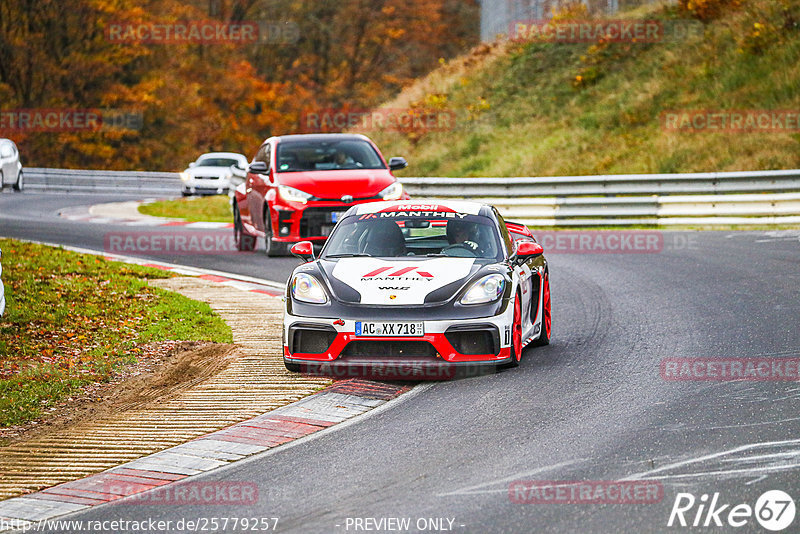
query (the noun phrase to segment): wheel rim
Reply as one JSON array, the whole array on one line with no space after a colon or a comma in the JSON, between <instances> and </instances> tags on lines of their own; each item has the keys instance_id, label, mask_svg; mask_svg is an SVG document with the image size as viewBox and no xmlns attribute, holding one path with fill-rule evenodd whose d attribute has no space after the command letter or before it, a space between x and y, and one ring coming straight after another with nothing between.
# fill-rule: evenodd
<instances>
[{"instance_id":1,"label":"wheel rim","mask_svg":"<svg viewBox=\"0 0 800 534\"><path fill-rule=\"evenodd\" d=\"M548 339L550 338L551 330L551 306L550 297L549 276L546 272L545 277L543 297L543 310L544 328Z\"/></svg>"},{"instance_id":2,"label":"wheel rim","mask_svg":"<svg viewBox=\"0 0 800 534\"><path fill-rule=\"evenodd\" d=\"M514 357L517 362L521 360L522 329L521 324L521 305L519 297L518 295L515 299L514 309L513 330L513 345Z\"/></svg>"}]
</instances>

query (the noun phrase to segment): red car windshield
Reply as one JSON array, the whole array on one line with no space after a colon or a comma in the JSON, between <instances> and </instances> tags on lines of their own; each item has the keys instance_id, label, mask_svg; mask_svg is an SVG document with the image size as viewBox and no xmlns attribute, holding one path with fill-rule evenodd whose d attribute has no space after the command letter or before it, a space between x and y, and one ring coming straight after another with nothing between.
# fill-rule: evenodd
<instances>
[{"instance_id":1,"label":"red car windshield","mask_svg":"<svg viewBox=\"0 0 800 534\"><path fill-rule=\"evenodd\" d=\"M349 139L334 141L311 141L307 140L299 141L282 141L277 145L278 172L291 172L366 169L386 169L384 163L372 145L366 141L359 139Z\"/></svg>"}]
</instances>

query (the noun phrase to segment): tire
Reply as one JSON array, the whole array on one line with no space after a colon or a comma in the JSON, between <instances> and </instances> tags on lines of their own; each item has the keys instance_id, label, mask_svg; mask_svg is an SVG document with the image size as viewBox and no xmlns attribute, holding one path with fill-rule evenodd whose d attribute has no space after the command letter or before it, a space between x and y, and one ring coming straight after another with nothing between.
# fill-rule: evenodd
<instances>
[{"instance_id":1,"label":"tire","mask_svg":"<svg viewBox=\"0 0 800 534\"><path fill-rule=\"evenodd\" d=\"M551 303L549 277L548 271L545 271L544 276L544 280L542 292L542 328L538 339L533 344L533 346L545 346L550 343L551 333Z\"/></svg>"},{"instance_id":2,"label":"tire","mask_svg":"<svg viewBox=\"0 0 800 534\"><path fill-rule=\"evenodd\" d=\"M17 179L14 185L13 184L13 189L16 191L23 191L24 187L24 179L23 172L21 169L18 174Z\"/></svg>"},{"instance_id":3,"label":"tire","mask_svg":"<svg viewBox=\"0 0 800 534\"><path fill-rule=\"evenodd\" d=\"M236 247L238 251L250 251L254 250L256 242L256 238L245 233L238 208L239 207L234 207L234 238Z\"/></svg>"},{"instance_id":4,"label":"tire","mask_svg":"<svg viewBox=\"0 0 800 534\"><path fill-rule=\"evenodd\" d=\"M268 216L268 208L265 206L264 215L265 239L265 252L267 256L274 257L287 256L289 247L286 243L276 242L273 239L273 235L271 223L271 217Z\"/></svg>"},{"instance_id":5,"label":"tire","mask_svg":"<svg viewBox=\"0 0 800 534\"><path fill-rule=\"evenodd\" d=\"M293 363L289 363L284 360L284 364L287 370L291 372L300 372L301 368L300 364Z\"/></svg>"}]
</instances>

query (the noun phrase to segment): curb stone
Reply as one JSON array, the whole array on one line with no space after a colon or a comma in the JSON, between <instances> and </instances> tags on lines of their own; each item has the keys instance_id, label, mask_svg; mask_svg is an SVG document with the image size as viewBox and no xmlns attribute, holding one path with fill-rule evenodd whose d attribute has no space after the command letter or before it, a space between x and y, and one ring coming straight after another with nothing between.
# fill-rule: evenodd
<instances>
[{"instance_id":1,"label":"curb stone","mask_svg":"<svg viewBox=\"0 0 800 534\"><path fill-rule=\"evenodd\" d=\"M410 384L402 386L357 379L349 379L337 382L322 391L293 403L182 444L126 463L89 477L65 483L34 493L0 502L0 520L9 526L5 531L68 514L151 490L190 480L192 476L202 474L314 433L365 413L411 390Z\"/></svg>"}]
</instances>

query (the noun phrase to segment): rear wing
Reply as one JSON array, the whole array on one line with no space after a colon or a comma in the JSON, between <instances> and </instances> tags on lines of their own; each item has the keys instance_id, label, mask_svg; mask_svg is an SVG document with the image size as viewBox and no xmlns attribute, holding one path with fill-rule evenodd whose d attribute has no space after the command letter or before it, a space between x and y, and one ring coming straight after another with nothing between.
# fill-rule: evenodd
<instances>
[{"instance_id":1,"label":"rear wing","mask_svg":"<svg viewBox=\"0 0 800 534\"><path fill-rule=\"evenodd\" d=\"M509 221L505 221L506 226L512 237L515 241L519 239L526 239L536 241L534 236L528 227L524 224L516 222Z\"/></svg>"}]
</instances>

